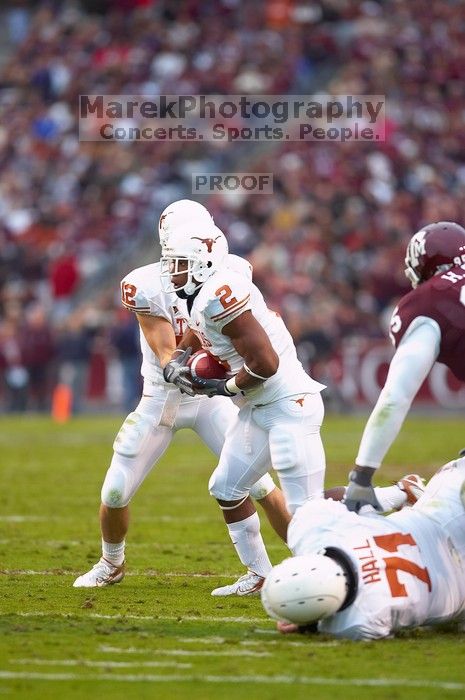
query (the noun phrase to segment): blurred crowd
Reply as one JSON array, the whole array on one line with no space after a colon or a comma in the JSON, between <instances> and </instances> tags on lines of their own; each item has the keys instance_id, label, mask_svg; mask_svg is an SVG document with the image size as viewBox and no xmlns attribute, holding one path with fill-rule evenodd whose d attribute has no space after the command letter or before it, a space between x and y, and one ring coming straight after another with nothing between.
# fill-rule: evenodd
<instances>
[{"instance_id":1,"label":"blurred crowd","mask_svg":"<svg viewBox=\"0 0 465 700\"><path fill-rule=\"evenodd\" d=\"M275 173L273 196L214 196L204 201L228 236L232 250L253 261L256 281L273 307L283 314L297 340L301 356L324 378L330 358L348 338L385 336L383 321L396 298L407 290L402 264L406 241L423 223L440 219L465 222L465 143L462 132L464 119L465 7L461 0L366 0L264 1L226 0L206 4L197 0L121 0L17 2L3 10L9 50L0 73L0 367L3 378L2 405L6 410L49 409L51 389L58 380L75 384L75 411L81 410L97 382L98 358L107 357L107 380L117 366L119 390L112 400L130 408L138 393L137 323L120 309L117 282L109 292L104 283L113 262L129 259L153 232L159 213L169 201L190 195L190 172L240 170ZM388 101L385 143L289 143L258 148L206 143L163 142L138 144L78 142L77 107L79 94L200 94L227 93L308 94L314 91L336 94L382 94ZM98 276L103 291L81 294L87 283Z\"/></svg>"}]
</instances>

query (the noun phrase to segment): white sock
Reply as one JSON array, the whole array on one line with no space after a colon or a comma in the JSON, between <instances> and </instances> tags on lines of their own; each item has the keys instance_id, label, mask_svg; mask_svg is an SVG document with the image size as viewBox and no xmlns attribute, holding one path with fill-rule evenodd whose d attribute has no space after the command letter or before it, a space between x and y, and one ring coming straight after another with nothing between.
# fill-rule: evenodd
<instances>
[{"instance_id":1,"label":"white sock","mask_svg":"<svg viewBox=\"0 0 465 700\"><path fill-rule=\"evenodd\" d=\"M400 508L407 502L407 494L396 485L387 487L375 487L374 491L379 502L385 512Z\"/></svg>"},{"instance_id":2,"label":"white sock","mask_svg":"<svg viewBox=\"0 0 465 700\"><path fill-rule=\"evenodd\" d=\"M248 569L261 576L265 576L271 570L271 563L268 557L260 531L260 522L257 512L243 520L236 522L227 524L229 534L241 561Z\"/></svg>"},{"instance_id":3,"label":"white sock","mask_svg":"<svg viewBox=\"0 0 465 700\"><path fill-rule=\"evenodd\" d=\"M125 548L125 540L119 543L111 543L105 542L102 538L102 556L109 562L116 566L120 566L124 562Z\"/></svg>"}]
</instances>

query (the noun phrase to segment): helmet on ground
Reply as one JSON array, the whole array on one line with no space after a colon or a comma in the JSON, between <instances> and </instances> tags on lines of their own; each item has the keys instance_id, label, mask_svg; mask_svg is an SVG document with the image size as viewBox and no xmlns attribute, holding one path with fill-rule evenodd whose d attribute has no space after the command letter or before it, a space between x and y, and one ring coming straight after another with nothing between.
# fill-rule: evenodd
<instances>
[{"instance_id":1,"label":"helmet on ground","mask_svg":"<svg viewBox=\"0 0 465 700\"><path fill-rule=\"evenodd\" d=\"M348 584L345 572L341 565L330 557L322 554L315 554L289 558L272 568L266 578L261 591L261 600L266 611L273 619L284 620L298 624L305 624L317 621L334 614L340 609L346 598L348 591Z\"/></svg>"}]
</instances>

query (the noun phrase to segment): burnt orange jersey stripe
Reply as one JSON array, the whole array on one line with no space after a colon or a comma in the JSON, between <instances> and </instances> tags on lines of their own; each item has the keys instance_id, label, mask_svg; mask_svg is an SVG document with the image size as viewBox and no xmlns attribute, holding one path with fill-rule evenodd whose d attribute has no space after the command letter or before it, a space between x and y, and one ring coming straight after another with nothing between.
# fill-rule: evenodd
<instances>
[{"instance_id":1,"label":"burnt orange jersey stripe","mask_svg":"<svg viewBox=\"0 0 465 700\"><path fill-rule=\"evenodd\" d=\"M227 315L230 313L237 307L248 301L250 298L250 294L247 295L247 296L240 300L235 302L234 304L218 314L212 316L211 319L214 320L221 318L225 315Z\"/></svg>"},{"instance_id":2,"label":"burnt orange jersey stripe","mask_svg":"<svg viewBox=\"0 0 465 700\"><path fill-rule=\"evenodd\" d=\"M250 298L249 294L247 297L240 301L235 304L220 314L211 317L212 320L222 320L228 316L232 314L247 304Z\"/></svg>"}]
</instances>

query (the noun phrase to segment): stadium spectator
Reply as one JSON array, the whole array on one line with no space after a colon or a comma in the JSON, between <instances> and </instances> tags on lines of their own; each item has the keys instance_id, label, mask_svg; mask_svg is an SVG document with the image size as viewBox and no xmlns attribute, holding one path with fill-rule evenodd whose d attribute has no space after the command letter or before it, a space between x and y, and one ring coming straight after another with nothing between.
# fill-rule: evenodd
<instances>
[{"instance_id":1,"label":"stadium spectator","mask_svg":"<svg viewBox=\"0 0 465 700\"><path fill-rule=\"evenodd\" d=\"M50 409L50 401L55 363L55 343L51 327L49 323L43 306L38 303L29 305L25 315L25 320L21 326L19 333L24 366L28 374L28 409L43 412Z\"/></svg>"},{"instance_id":2,"label":"stadium spectator","mask_svg":"<svg viewBox=\"0 0 465 700\"><path fill-rule=\"evenodd\" d=\"M58 373L59 382L68 385L72 392L72 414L78 414L84 409L91 352L96 329L93 323L89 323L87 309L81 308L62 320L57 329L56 345L57 349Z\"/></svg>"},{"instance_id":3,"label":"stadium spectator","mask_svg":"<svg viewBox=\"0 0 465 700\"><path fill-rule=\"evenodd\" d=\"M0 324L0 365L2 372L2 382L6 397L6 410L10 412L25 412L27 405L29 376L24 362L20 337L19 324L17 319L10 317L5 317Z\"/></svg>"},{"instance_id":4,"label":"stadium spectator","mask_svg":"<svg viewBox=\"0 0 465 700\"><path fill-rule=\"evenodd\" d=\"M115 320L110 330L110 342L118 354L121 365L122 375L123 401L123 407L128 413L134 410L140 398L141 393L140 380L140 372L141 358L139 332L139 326L133 314L129 313L125 310L121 310L116 316Z\"/></svg>"},{"instance_id":5,"label":"stadium spectator","mask_svg":"<svg viewBox=\"0 0 465 700\"><path fill-rule=\"evenodd\" d=\"M69 251L63 251L55 256L50 264L49 278L55 319L59 320L63 318L71 311L73 295L78 288L80 275L76 256Z\"/></svg>"}]
</instances>

